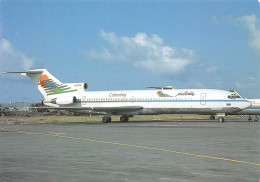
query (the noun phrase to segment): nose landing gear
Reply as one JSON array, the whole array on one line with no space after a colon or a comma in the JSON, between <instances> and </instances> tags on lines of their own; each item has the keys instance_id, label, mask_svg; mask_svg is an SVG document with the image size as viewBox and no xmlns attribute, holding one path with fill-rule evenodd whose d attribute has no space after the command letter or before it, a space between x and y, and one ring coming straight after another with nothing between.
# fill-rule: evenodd
<instances>
[{"instance_id":1,"label":"nose landing gear","mask_svg":"<svg viewBox=\"0 0 260 182\"><path fill-rule=\"evenodd\" d=\"M225 121L224 117L219 117L218 120L219 123L221 123Z\"/></svg>"},{"instance_id":2,"label":"nose landing gear","mask_svg":"<svg viewBox=\"0 0 260 182\"><path fill-rule=\"evenodd\" d=\"M220 123L224 122L225 121L224 117L226 116L225 113L217 113L218 121Z\"/></svg>"}]
</instances>

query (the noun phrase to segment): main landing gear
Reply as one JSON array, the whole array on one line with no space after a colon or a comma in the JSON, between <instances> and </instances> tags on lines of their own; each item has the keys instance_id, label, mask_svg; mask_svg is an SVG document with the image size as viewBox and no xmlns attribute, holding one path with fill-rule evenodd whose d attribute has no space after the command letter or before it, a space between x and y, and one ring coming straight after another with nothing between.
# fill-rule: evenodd
<instances>
[{"instance_id":1,"label":"main landing gear","mask_svg":"<svg viewBox=\"0 0 260 182\"><path fill-rule=\"evenodd\" d=\"M253 118L250 116L248 116L248 121L251 122L253 121ZM258 121L258 118L259 117L255 116L254 121Z\"/></svg>"},{"instance_id":2,"label":"main landing gear","mask_svg":"<svg viewBox=\"0 0 260 182\"><path fill-rule=\"evenodd\" d=\"M111 117L109 116L105 116L102 118L102 122L105 123L111 123Z\"/></svg>"},{"instance_id":3,"label":"main landing gear","mask_svg":"<svg viewBox=\"0 0 260 182\"><path fill-rule=\"evenodd\" d=\"M213 116L212 114L210 117L210 120L214 120L215 118L214 114Z\"/></svg>"},{"instance_id":4,"label":"main landing gear","mask_svg":"<svg viewBox=\"0 0 260 182\"><path fill-rule=\"evenodd\" d=\"M111 123L111 117L109 116L105 116L102 118L102 122L105 123ZM129 116L127 115L122 115L120 118L120 122L125 122L129 121Z\"/></svg>"},{"instance_id":5,"label":"main landing gear","mask_svg":"<svg viewBox=\"0 0 260 182\"><path fill-rule=\"evenodd\" d=\"M127 122L129 119L129 117L125 115L122 115L120 118L120 122Z\"/></svg>"}]
</instances>

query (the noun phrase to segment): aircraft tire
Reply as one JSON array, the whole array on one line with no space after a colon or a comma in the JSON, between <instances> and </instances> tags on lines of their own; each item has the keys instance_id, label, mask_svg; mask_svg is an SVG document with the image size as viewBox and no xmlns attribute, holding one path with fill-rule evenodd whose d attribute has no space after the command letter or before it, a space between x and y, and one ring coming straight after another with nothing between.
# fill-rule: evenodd
<instances>
[{"instance_id":1,"label":"aircraft tire","mask_svg":"<svg viewBox=\"0 0 260 182\"><path fill-rule=\"evenodd\" d=\"M111 123L111 117L107 116L105 116L102 118L102 122L105 123Z\"/></svg>"},{"instance_id":2,"label":"aircraft tire","mask_svg":"<svg viewBox=\"0 0 260 182\"><path fill-rule=\"evenodd\" d=\"M225 119L223 117L219 117L218 120L219 124L220 123L224 122Z\"/></svg>"},{"instance_id":3,"label":"aircraft tire","mask_svg":"<svg viewBox=\"0 0 260 182\"><path fill-rule=\"evenodd\" d=\"M125 115L122 115L120 118L120 122L127 122L129 119L129 117Z\"/></svg>"},{"instance_id":4,"label":"aircraft tire","mask_svg":"<svg viewBox=\"0 0 260 182\"><path fill-rule=\"evenodd\" d=\"M252 122L252 119L250 115L248 118L248 122Z\"/></svg>"},{"instance_id":5,"label":"aircraft tire","mask_svg":"<svg viewBox=\"0 0 260 182\"><path fill-rule=\"evenodd\" d=\"M210 120L214 120L215 118L214 114L213 116L212 114L210 117Z\"/></svg>"}]
</instances>

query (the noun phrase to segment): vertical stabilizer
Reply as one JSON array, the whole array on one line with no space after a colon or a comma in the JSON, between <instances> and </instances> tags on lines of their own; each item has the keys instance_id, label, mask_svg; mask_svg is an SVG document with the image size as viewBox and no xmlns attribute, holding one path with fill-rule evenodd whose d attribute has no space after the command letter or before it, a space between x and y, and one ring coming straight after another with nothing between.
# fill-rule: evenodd
<instances>
[{"instance_id":1,"label":"vertical stabilizer","mask_svg":"<svg viewBox=\"0 0 260 182\"><path fill-rule=\"evenodd\" d=\"M26 76L28 76L34 83L37 87L38 89L44 97L45 98L46 98L50 95L58 94L59 93L58 91L62 84L59 80L52 75L45 69L37 69L33 70L30 70L21 74L21 75Z\"/></svg>"},{"instance_id":2,"label":"vertical stabilizer","mask_svg":"<svg viewBox=\"0 0 260 182\"><path fill-rule=\"evenodd\" d=\"M61 82L51 74L45 69L33 69L35 70L30 70L26 72L5 72L8 73L18 73L24 76L26 76L30 78L34 83L37 87L38 89L44 97L45 99L52 96L57 96L60 94L78 91L78 90L68 84L64 84Z\"/></svg>"}]
</instances>

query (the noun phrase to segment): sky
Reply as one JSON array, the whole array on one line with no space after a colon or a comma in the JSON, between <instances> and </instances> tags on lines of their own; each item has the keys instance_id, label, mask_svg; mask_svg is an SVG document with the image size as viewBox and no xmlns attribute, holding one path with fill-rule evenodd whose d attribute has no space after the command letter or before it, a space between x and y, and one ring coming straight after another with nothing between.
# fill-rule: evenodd
<instances>
[{"instance_id":1,"label":"sky","mask_svg":"<svg viewBox=\"0 0 260 182\"><path fill-rule=\"evenodd\" d=\"M82 82L88 83L88 90L135 90L144 89L148 86L162 86L171 85L175 88L207 88L229 90L234 89L242 96L248 98L260 98L260 3L256 0L176 0L168 1L150 0L133 1L127 0L122 1L116 0L82 1L68 0L53 1L47 0L0 0L0 72L11 71L26 71L30 69L45 68L63 83ZM37 102L43 99L36 87L28 78L17 75L0 74L0 103L9 102Z\"/></svg>"}]
</instances>

